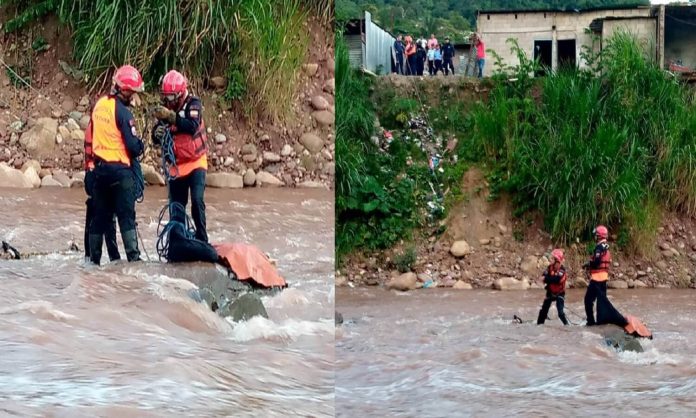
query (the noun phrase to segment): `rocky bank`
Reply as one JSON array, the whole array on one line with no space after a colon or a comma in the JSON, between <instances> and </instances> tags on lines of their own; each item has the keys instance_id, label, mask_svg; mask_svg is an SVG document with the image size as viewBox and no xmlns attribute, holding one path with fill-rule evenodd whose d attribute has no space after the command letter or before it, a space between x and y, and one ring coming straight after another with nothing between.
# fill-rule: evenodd
<instances>
[{"instance_id":1,"label":"rocky bank","mask_svg":"<svg viewBox=\"0 0 696 418\"><path fill-rule=\"evenodd\" d=\"M306 25L310 35L306 63L302 66L297 94L287 117L279 121L246 118L243 112L221 99L227 80L220 76L213 76L202 86L192 86L192 92L200 96L204 105L204 117L208 131L209 161L208 186L225 188L274 187L332 188L335 173L334 150L334 50L332 29L311 19ZM0 187L77 187L83 180L83 149L84 131L90 119L90 109L101 92L89 92L81 74L70 61L70 33L53 18L48 18L24 34L0 37L0 59L14 69L32 69L24 77L32 86L26 86L8 70L0 71ZM143 162L146 182L150 185L164 185L160 162L160 150L148 143L153 120L145 110L158 99L155 93L142 96L133 110L137 120L139 133L146 142L146 153ZM48 41L48 49L41 52L31 51L32 37L41 36Z\"/></svg>"},{"instance_id":2,"label":"rocky bank","mask_svg":"<svg viewBox=\"0 0 696 418\"><path fill-rule=\"evenodd\" d=\"M477 288L504 290L540 289L544 287L537 281L548 264L551 250L556 247L550 236L543 231L541 219L525 220L515 218L509 201L504 196L490 202L486 180L478 169L473 168L466 173L461 186L466 190L466 198L452 209L444 225L446 229L442 235L425 235L430 231L418 231L413 242L404 242L389 250L368 254L355 254L348 258L336 273L336 286L376 286L403 291L441 287L465 290ZM623 253L618 247L615 234L610 236L613 260L608 288L623 289L661 288L696 288L696 221L673 214L664 218L653 251L642 257ZM569 274L569 288L584 288L587 284L582 265L588 258L588 250L593 244L577 242L559 247L565 250L566 260L565 265ZM407 248L415 248L416 260L408 272L398 272L395 261Z\"/></svg>"}]
</instances>

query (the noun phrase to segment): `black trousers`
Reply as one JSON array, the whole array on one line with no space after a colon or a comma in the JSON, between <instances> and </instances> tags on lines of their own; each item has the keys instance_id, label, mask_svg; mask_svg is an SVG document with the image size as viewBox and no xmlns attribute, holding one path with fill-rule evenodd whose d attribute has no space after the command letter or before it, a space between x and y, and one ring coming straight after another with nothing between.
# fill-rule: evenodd
<instances>
[{"instance_id":1,"label":"black trousers","mask_svg":"<svg viewBox=\"0 0 696 418\"><path fill-rule=\"evenodd\" d=\"M435 60L434 63L434 75L438 75L436 74L440 71L442 71L442 60Z\"/></svg>"},{"instance_id":2,"label":"black trousers","mask_svg":"<svg viewBox=\"0 0 696 418\"><path fill-rule=\"evenodd\" d=\"M93 197L96 179L93 171L87 171L85 175L85 180L84 185L87 196L86 203L86 211L85 224L84 241L85 257L90 259L90 254L89 235L92 230L92 223L95 217L96 205ZM108 254L111 261L119 260L120 258L116 237L116 221L115 217L112 217L112 221L110 226L104 235Z\"/></svg>"},{"instance_id":3,"label":"black trousers","mask_svg":"<svg viewBox=\"0 0 696 418\"><path fill-rule=\"evenodd\" d=\"M564 304L565 292L557 295L552 294L551 292L547 290L546 296L542 304L539 314L537 322L539 325L543 324L547 318L550 307L552 302L556 301L556 306L558 313L559 318L563 323L564 325L568 325L568 321L564 313Z\"/></svg>"},{"instance_id":4,"label":"black trousers","mask_svg":"<svg viewBox=\"0 0 696 418\"><path fill-rule=\"evenodd\" d=\"M417 71L416 54L411 54L413 55L407 56L407 62L406 75L410 75L414 76L417 75Z\"/></svg>"},{"instance_id":5,"label":"black trousers","mask_svg":"<svg viewBox=\"0 0 696 418\"><path fill-rule=\"evenodd\" d=\"M191 209L192 217L196 230L196 239L207 243L208 239L206 223L204 195L206 178L206 169L199 168L193 171L189 174L171 181L169 185L169 197L171 202L177 202L186 207L188 202L189 190L191 197Z\"/></svg>"},{"instance_id":6,"label":"black trousers","mask_svg":"<svg viewBox=\"0 0 696 418\"><path fill-rule=\"evenodd\" d=\"M603 296L605 299L607 296L607 281L599 282L594 280L590 280L584 299L585 308L587 321L587 326L596 325L594 313L594 304L598 297Z\"/></svg>"},{"instance_id":7,"label":"black trousers","mask_svg":"<svg viewBox=\"0 0 696 418\"><path fill-rule=\"evenodd\" d=\"M445 58L443 62L445 75L449 75L450 68L452 73L454 76L455 72L452 58Z\"/></svg>"},{"instance_id":8,"label":"black trousers","mask_svg":"<svg viewBox=\"0 0 696 418\"><path fill-rule=\"evenodd\" d=\"M403 54L398 54L397 52L396 57L396 66L397 74L402 75L404 74L404 58Z\"/></svg>"},{"instance_id":9,"label":"black trousers","mask_svg":"<svg viewBox=\"0 0 696 418\"><path fill-rule=\"evenodd\" d=\"M432 60L428 60L428 67L429 73L432 77L433 74L434 68L434 61Z\"/></svg>"},{"instance_id":10,"label":"black trousers","mask_svg":"<svg viewBox=\"0 0 696 418\"><path fill-rule=\"evenodd\" d=\"M114 214L117 218L121 232L135 230L135 182L133 171L128 167L120 167L110 164L101 164L94 169L95 176L94 195L93 195L96 213L90 229L95 234L105 234L113 228L113 222Z\"/></svg>"}]
</instances>

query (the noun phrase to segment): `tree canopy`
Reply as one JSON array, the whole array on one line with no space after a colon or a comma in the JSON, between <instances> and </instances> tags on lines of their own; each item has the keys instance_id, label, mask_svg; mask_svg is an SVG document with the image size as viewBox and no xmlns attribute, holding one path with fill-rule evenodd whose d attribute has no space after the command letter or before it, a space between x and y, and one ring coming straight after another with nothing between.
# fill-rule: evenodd
<instances>
[{"instance_id":1,"label":"tree canopy","mask_svg":"<svg viewBox=\"0 0 696 418\"><path fill-rule=\"evenodd\" d=\"M336 19L341 20L360 17L363 10L369 10L374 20L383 27L393 33L407 33L417 36L427 36L431 33L435 33L438 37L451 36L455 39L462 39L466 34L474 29L476 24L476 11L481 10L559 9L564 10L583 9L601 7L643 5L650 5L649 0L494 0L469 0L465 1L455 0L336 0Z\"/></svg>"}]
</instances>

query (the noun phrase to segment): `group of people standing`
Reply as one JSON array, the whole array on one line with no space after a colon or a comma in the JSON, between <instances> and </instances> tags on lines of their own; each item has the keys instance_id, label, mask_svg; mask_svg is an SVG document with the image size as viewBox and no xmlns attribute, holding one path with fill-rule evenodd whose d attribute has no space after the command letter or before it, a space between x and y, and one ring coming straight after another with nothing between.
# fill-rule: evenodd
<instances>
[{"instance_id":1,"label":"group of people standing","mask_svg":"<svg viewBox=\"0 0 696 418\"><path fill-rule=\"evenodd\" d=\"M141 260L135 217L135 205L143 193L142 171L138 160L144 154L144 144L137 131L134 117L130 109L136 94L144 91L143 79L138 70L128 64L117 69L114 75L111 91L98 99L92 109L90 122L85 133L85 189L86 193L85 258L99 266L105 237L108 255L111 261L120 259L116 238L116 218L119 226L127 260L131 262ZM189 92L186 78L180 72L171 70L162 78L160 90L161 104L155 108L153 114L157 121L153 129L153 143L159 147L167 140L171 140L174 162L169 173L169 201L187 206L190 191L192 206L192 217L196 228L195 239L207 242L204 195L207 167L207 141L201 101Z\"/></svg>"},{"instance_id":2,"label":"group of people standing","mask_svg":"<svg viewBox=\"0 0 696 418\"><path fill-rule=\"evenodd\" d=\"M444 44L440 45L435 35L431 34L430 40L418 39L414 41L410 35L399 35L393 45L395 64L395 73L403 75L421 76L424 74L426 61L429 75L434 76L441 72L447 76L450 72L455 75L454 60L456 52L454 46L450 41L449 37L445 38ZM483 77L483 70L485 62L485 45L479 35L475 34L472 37L472 44L476 51L476 66L479 78Z\"/></svg>"}]
</instances>

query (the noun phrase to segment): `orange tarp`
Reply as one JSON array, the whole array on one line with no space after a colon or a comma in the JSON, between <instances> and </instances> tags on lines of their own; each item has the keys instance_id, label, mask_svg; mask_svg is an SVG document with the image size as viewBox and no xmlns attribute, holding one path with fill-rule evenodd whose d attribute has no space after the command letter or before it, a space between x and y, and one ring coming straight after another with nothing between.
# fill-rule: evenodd
<instances>
[{"instance_id":1,"label":"orange tarp","mask_svg":"<svg viewBox=\"0 0 696 418\"><path fill-rule=\"evenodd\" d=\"M277 287L287 287L287 283L279 274L266 255L255 246L239 243L222 243L213 245L219 256L221 264L230 269L236 274L238 280L245 281L251 281L258 285L266 288Z\"/></svg>"},{"instance_id":2,"label":"orange tarp","mask_svg":"<svg viewBox=\"0 0 696 418\"><path fill-rule=\"evenodd\" d=\"M652 339L652 334L647 328L639 319L635 317L630 315L626 315L625 317L628 323L624 328L625 332L631 335Z\"/></svg>"}]
</instances>

